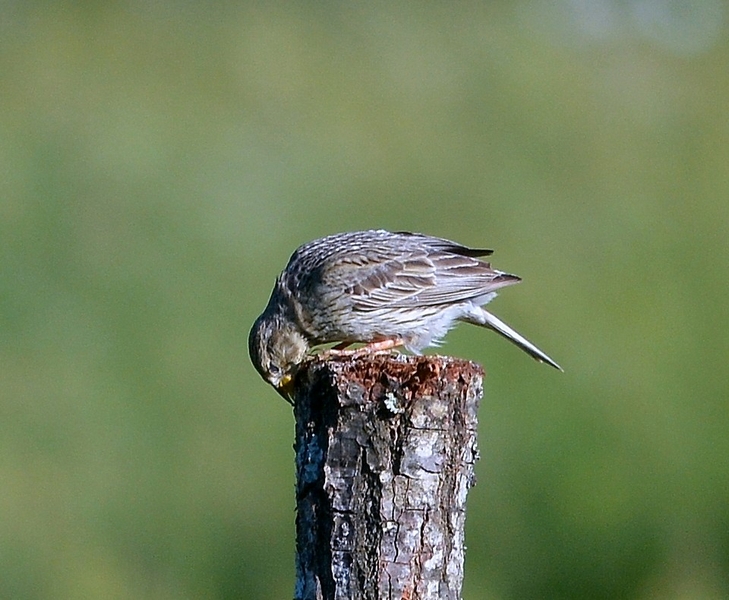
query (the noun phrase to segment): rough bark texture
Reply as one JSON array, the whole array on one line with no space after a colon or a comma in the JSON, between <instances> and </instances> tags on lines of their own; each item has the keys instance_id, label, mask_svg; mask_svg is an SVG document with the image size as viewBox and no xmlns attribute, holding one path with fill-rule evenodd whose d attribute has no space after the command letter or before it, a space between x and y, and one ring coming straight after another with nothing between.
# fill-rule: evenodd
<instances>
[{"instance_id":1,"label":"rough bark texture","mask_svg":"<svg viewBox=\"0 0 729 600\"><path fill-rule=\"evenodd\" d=\"M407 599L460 600L463 575L465 508L467 492L474 483L474 464L477 459L477 409L482 392L483 370L475 363L444 357L379 354L314 360L304 367L296 382L295 414L296 418L297 521L296 600L352 600Z\"/></svg>"}]
</instances>

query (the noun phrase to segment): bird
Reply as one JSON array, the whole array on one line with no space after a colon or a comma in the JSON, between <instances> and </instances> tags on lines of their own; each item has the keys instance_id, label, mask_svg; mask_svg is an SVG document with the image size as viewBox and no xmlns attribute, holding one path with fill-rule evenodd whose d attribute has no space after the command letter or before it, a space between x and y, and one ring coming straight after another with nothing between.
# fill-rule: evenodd
<instances>
[{"instance_id":1,"label":"bird","mask_svg":"<svg viewBox=\"0 0 729 600\"><path fill-rule=\"evenodd\" d=\"M277 278L267 306L254 323L249 334L249 355L258 373L290 402L297 369L315 347L333 343L332 353L343 352L354 343L366 344L355 352L381 351L401 347L417 355L427 347L440 345L449 330L462 321L493 330L539 361L562 370L554 360L515 330L484 308L497 294L498 289L521 282L518 276L497 270L481 258L492 255L491 249L471 248L446 239L405 231L393 232L379 229L333 234L304 244L294 251L282 273Z\"/></svg>"}]
</instances>

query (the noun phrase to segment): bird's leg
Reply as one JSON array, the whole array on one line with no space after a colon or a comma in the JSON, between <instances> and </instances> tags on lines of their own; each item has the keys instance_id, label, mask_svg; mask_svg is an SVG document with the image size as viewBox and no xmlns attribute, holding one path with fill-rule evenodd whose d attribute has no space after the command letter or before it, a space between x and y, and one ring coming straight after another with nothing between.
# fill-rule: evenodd
<instances>
[{"instance_id":1,"label":"bird's leg","mask_svg":"<svg viewBox=\"0 0 729 600\"><path fill-rule=\"evenodd\" d=\"M381 352L387 351L403 345L403 341L400 339L386 339L375 342L371 342L360 348L353 351L353 354L358 355Z\"/></svg>"},{"instance_id":2,"label":"bird's leg","mask_svg":"<svg viewBox=\"0 0 729 600\"><path fill-rule=\"evenodd\" d=\"M346 349L352 344L348 342L343 342L321 353L322 357L335 356L359 356L371 353L384 352L403 345L402 339L386 339L381 341L371 342L362 347L354 349Z\"/></svg>"},{"instance_id":3,"label":"bird's leg","mask_svg":"<svg viewBox=\"0 0 729 600\"><path fill-rule=\"evenodd\" d=\"M397 339L387 339L369 343L359 348L346 352L348 354L355 357L369 354L373 354L387 352L395 348L403 345L403 340L395 338Z\"/></svg>"},{"instance_id":4,"label":"bird's leg","mask_svg":"<svg viewBox=\"0 0 729 600\"><path fill-rule=\"evenodd\" d=\"M346 349L352 344L349 342L342 342L332 347L322 351L319 354L320 357L325 359L331 356L343 356L350 355L355 351Z\"/></svg>"}]
</instances>

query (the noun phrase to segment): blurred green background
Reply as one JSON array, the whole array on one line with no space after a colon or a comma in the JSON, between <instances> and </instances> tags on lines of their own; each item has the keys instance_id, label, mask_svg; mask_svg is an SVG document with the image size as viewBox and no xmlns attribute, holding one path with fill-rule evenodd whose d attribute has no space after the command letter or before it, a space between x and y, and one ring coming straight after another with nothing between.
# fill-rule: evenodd
<instances>
[{"instance_id":1,"label":"blurred green background","mask_svg":"<svg viewBox=\"0 0 729 600\"><path fill-rule=\"evenodd\" d=\"M494 265L525 278L493 303L492 309L563 364L565 375L538 364L493 334L465 325L451 334L443 352L480 361L489 371L481 409L479 483L469 496L465 599L716 599L729 597L729 66L728 5L718 1L627 0L470 3L179 3L159 2L2 2L0 11L0 599L276 599L292 597L294 575L293 419L290 408L258 378L247 359L247 329L266 303L274 278L298 244L329 233L371 227L415 230L495 249Z\"/></svg>"}]
</instances>

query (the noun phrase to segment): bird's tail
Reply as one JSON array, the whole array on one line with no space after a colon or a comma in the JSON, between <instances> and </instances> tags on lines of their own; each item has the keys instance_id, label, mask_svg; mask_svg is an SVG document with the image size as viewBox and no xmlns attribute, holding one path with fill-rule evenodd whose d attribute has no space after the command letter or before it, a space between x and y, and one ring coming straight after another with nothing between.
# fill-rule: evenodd
<instances>
[{"instance_id":1,"label":"bird's tail","mask_svg":"<svg viewBox=\"0 0 729 600\"><path fill-rule=\"evenodd\" d=\"M538 361L545 363L561 371L564 371L555 361L516 331L495 316L484 309L479 307L477 312L475 311L470 315L468 320L473 323L493 330L501 335Z\"/></svg>"}]
</instances>

